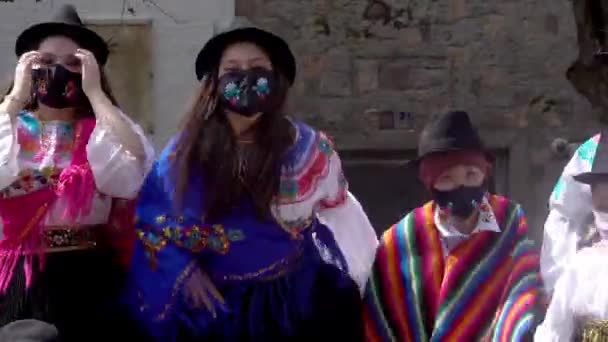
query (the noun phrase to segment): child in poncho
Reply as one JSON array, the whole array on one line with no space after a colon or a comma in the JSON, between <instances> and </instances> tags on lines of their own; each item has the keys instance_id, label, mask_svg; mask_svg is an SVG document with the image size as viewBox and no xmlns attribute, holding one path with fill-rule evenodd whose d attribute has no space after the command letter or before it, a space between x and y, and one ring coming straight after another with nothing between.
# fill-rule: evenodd
<instances>
[{"instance_id":1,"label":"child in poncho","mask_svg":"<svg viewBox=\"0 0 608 342\"><path fill-rule=\"evenodd\" d=\"M536 319L536 305L541 285L538 254L531 241L527 239L527 223L521 206L504 197L488 193L488 181L490 177L492 157L487 153L477 132L465 112L450 112L437 118L424 129L418 142L420 178L432 194L432 201L414 210L384 233L377 253L372 275L367 286L364 315L367 341L520 341L532 338Z\"/></svg>"}]
</instances>

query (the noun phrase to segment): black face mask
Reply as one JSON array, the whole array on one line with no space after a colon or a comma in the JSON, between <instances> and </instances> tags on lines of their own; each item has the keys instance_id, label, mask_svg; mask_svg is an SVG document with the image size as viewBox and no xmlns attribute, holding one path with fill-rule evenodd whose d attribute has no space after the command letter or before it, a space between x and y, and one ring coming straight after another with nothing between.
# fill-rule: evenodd
<instances>
[{"instance_id":1,"label":"black face mask","mask_svg":"<svg viewBox=\"0 0 608 342\"><path fill-rule=\"evenodd\" d=\"M32 70L32 81L33 93L39 102L52 108L60 109L74 107L86 107L88 100L82 89L82 75L79 73L71 72L61 65L58 64L51 67L45 67Z\"/></svg>"},{"instance_id":2,"label":"black face mask","mask_svg":"<svg viewBox=\"0 0 608 342\"><path fill-rule=\"evenodd\" d=\"M276 105L276 77L274 71L259 67L246 70L239 70L231 71L221 76L218 83L218 94L220 102L224 108L241 115L249 117L258 113L262 113L273 110Z\"/></svg>"},{"instance_id":3,"label":"black face mask","mask_svg":"<svg viewBox=\"0 0 608 342\"><path fill-rule=\"evenodd\" d=\"M434 189L432 191L432 195L434 200L442 210L445 210L454 216L461 218L466 218L470 217L474 210L480 206L486 191L486 185L475 187L469 187L461 186L453 190L447 191L441 191Z\"/></svg>"}]
</instances>

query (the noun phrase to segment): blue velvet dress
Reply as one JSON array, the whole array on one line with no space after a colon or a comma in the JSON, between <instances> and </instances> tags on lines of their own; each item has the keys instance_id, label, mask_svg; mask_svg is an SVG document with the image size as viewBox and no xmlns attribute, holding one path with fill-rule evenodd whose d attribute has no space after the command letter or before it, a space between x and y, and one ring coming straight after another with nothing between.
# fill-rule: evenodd
<instances>
[{"instance_id":1,"label":"blue velvet dress","mask_svg":"<svg viewBox=\"0 0 608 342\"><path fill-rule=\"evenodd\" d=\"M182 212L172 215L172 195L174 188L167 176L171 160L171 147L167 147L149 175L142 190L138 206L136 227L139 238L136 243L126 299L133 315L150 336L159 341L193 340L216 341L261 341L324 340L336 335L347 341L362 340L362 331L359 288L347 272L346 263L329 229L320 223L315 216L297 231L289 230L275 220L261 220L256 216L252 202L247 197L228 215L217 222L205 222L201 220L201 193L188 192ZM182 293L184 284L197 267L206 272L225 300L224 305L216 301L217 317L205 307L194 307ZM198 190L203 181L193 177L190 187ZM297 159L302 151L296 145L289 155ZM309 128L300 126L300 135L312 134Z\"/></svg>"}]
</instances>

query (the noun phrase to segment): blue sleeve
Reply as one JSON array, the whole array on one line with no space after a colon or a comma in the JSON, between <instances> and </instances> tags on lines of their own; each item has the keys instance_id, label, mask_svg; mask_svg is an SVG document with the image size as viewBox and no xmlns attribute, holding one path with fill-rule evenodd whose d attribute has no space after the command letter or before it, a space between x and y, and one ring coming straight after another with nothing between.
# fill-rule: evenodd
<instances>
[{"instance_id":1,"label":"blue sleeve","mask_svg":"<svg viewBox=\"0 0 608 342\"><path fill-rule=\"evenodd\" d=\"M127 301L133 314L145 330L158 340L167 341L173 340L180 322L190 325L185 319L185 313L192 313L192 308L188 308L182 297L182 291L184 284L191 274L198 266L199 253L206 247L200 233L196 235L196 230L203 229L199 222L194 222L180 216L172 215L171 187L167 186L167 160L171 160L165 155L155 163L144 183L137 206L136 213L137 217L135 225L137 237L134 249L128 285Z\"/></svg>"}]
</instances>

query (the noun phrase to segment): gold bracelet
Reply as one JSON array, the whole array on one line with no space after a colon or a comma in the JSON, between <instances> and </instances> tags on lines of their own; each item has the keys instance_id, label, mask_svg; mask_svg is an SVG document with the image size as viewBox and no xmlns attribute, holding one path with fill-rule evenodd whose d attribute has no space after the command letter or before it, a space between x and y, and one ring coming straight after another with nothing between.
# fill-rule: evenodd
<instances>
[{"instance_id":1,"label":"gold bracelet","mask_svg":"<svg viewBox=\"0 0 608 342\"><path fill-rule=\"evenodd\" d=\"M22 105L23 106L27 105L27 101L26 101L19 99L13 95L9 94L9 95L4 96L4 99L6 99L10 101L15 102Z\"/></svg>"}]
</instances>

